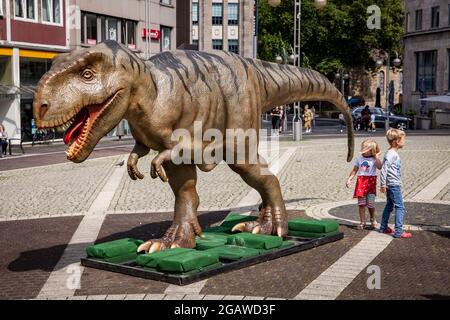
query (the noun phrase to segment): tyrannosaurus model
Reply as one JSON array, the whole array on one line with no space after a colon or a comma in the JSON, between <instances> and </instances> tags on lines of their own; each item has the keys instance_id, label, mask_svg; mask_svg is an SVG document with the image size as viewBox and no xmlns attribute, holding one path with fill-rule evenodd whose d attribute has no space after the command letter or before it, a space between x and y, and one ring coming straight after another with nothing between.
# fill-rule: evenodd
<instances>
[{"instance_id":1,"label":"tyrannosaurus model","mask_svg":"<svg viewBox=\"0 0 450 320\"><path fill-rule=\"evenodd\" d=\"M299 101L329 101L339 108L346 120L348 136L348 150L347 161L352 161L354 145L352 122L349 110L344 98L328 79L316 71L247 58L224 51L201 52L180 50L160 53L147 60L142 60L125 47L113 41L107 41L90 48L76 50L59 56L55 59L50 70L42 77L36 90L33 107L36 124L39 129L65 130L64 141L67 145L67 159L77 163L84 161L90 154L100 139L117 126L122 119L127 119L136 142L127 162L129 176L134 180L143 178L137 167L138 159L148 154L151 149L160 152L151 162L151 178L160 177L164 182L168 181L175 195L174 219L172 225L161 239L150 240L141 245L137 251L152 252L174 247L195 247L195 236L202 232L196 216L199 200L196 190L196 167L203 171L211 171L217 164L195 163L175 164L171 159L171 152L178 143L171 138L175 129L185 129L194 135L194 122L200 121L203 130L216 129L223 133L228 129L259 130L261 114L274 106L287 104ZM233 171L239 174L246 183L258 191L262 199L259 218L255 221L235 225L235 230L282 236L287 235L287 215L278 180L274 175L262 174L267 165L259 156L256 163L228 164ZM201 143L199 148L205 149L206 144Z\"/></svg>"}]
</instances>

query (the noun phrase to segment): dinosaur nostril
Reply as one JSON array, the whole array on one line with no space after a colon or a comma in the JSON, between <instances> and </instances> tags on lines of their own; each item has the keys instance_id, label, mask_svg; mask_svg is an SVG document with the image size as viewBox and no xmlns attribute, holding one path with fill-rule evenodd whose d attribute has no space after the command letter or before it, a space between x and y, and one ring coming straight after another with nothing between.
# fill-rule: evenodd
<instances>
[{"instance_id":1,"label":"dinosaur nostril","mask_svg":"<svg viewBox=\"0 0 450 320\"><path fill-rule=\"evenodd\" d=\"M45 115L48 110L49 106L50 105L46 102L43 102L41 105L39 112L39 116L41 120Z\"/></svg>"}]
</instances>

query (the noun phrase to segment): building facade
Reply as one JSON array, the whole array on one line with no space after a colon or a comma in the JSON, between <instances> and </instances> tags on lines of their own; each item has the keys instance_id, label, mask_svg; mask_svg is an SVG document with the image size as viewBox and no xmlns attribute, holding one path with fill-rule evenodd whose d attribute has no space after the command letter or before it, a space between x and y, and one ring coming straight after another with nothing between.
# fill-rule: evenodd
<instances>
[{"instance_id":1,"label":"building facade","mask_svg":"<svg viewBox=\"0 0 450 320\"><path fill-rule=\"evenodd\" d=\"M215 49L229 51L239 54L246 57L254 57L256 53L254 45L255 0L190 0L191 2L191 43L200 50L210 50Z\"/></svg>"},{"instance_id":2,"label":"building facade","mask_svg":"<svg viewBox=\"0 0 450 320\"><path fill-rule=\"evenodd\" d=\"M403 99L404 111L412 110L420 114L426 114L432 116L435 109L446 109L450 110L450 106L444 104L427 102L424 106L419 99L424 95L430 96L437 95L444 95L450 92L450 3L446 0L406 0L405 34L403 39L404 45L404 95ZM438 119L436 125L441 125Z\"/></svg>"},{"instance_id":3,"label":"building facade","mask_svg":"<svg viewBox=\"0 0 450 320\"><path fill-rule=\"evenodd\" d=\"M70 10L72 19L70 25L70 48L89 47L106 40L114 40L124 44L142 58L146 58L162 51L176 49L177 19L177 0L98 0L94 1L86 0L71 0Z\"/></svg>"},{"instance_id":4,"label":"building facade","mask_svg":"<svg viewBox=\"0 0 450 320\"><path fill-rule=\"evenodd\" d=\"M34 125L32 106L35 87L42 76L50 69L52 60L56 55L77 48L87 48L106 40L115 40L124 44L141 58L147 58L162 51L176 49L177 19L177 11L176 0L98 0L94 1L84 0L0 0L0 123L4 124L9 137L21 139L26 142L31 141L36 129ZM123 128L126 135L128 128L125 121ZM190 11L185 11L186 18Z\"/></svg>"},{"instance_id":5,"label":"building facade","mask_svg":"<svg viewBox=\"0 0 450 320\"><path fill-rule=\"evenodd\" d=\"M42 75L50 68L52 59L59 53L67 51L69 47L69 37L67 25L68 0L1 0L0 5L0 121L5 127L9 137L30 140L34 128L33 123L32 104L34 89Z\"/></svg>"}]
</instances>

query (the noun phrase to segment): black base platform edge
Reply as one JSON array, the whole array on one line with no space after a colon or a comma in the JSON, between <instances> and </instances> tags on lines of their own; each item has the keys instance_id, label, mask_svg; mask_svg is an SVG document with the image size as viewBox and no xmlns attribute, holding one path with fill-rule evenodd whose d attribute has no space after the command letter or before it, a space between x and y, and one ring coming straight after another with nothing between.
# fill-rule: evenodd
<instances>
[{"instance_id":1,"label":"black base platform edge","mask_svg":"<svg viewBox=\"0 0 450 320\"><path fill-rule=\"evenodd\" d=\"M334 235L330 236L313 239L305 239L294 237L287 237L285 240L296 242L293 246L251 257L231 262L227 262L222 266L213 269L201 271L197 273L189 275L164 273L130 265L135 261L122 264L117 264L86 258L81 258L81 265L87 267L108 271L159 281L182 286L197 282L218 274L224 273L257 264L317 247L329 243L343 239L344 235L342 232Z\"/></svg>"}]
</instances>

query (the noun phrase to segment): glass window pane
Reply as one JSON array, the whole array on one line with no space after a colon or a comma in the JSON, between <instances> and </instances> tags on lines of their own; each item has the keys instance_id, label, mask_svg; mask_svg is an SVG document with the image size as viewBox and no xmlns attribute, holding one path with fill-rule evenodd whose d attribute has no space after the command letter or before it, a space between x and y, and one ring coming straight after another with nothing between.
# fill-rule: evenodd
<instances>
[{"instance_id":1,"label":"glass window pane","mask_svg":"<svg viewBox=\"0 0 450 320\"><path fill-rule=\"evenodd\" d=\"M35 4L34 0L27 0L27 18L30 19L35 19Z\"/></svg>"},{"instance_id":2,"label":"glass window pane","mask_svg":"<svg viewBox=\"0 0 450 320\"><path fill-rule=\"evenodd\" d=\"M43 20L47 22L51 22L50 17L51 4L51 0L42 0L42 16Z\"/></svg>"},{"instance_id":3,"label":"glass window pane","mask_svg":"<svg viewBox=\"0 0 450 320\"><path fill-rule=\"evenodd\" d=\"M109 40L113 40L117 41L118 40L117 35L117 19L109 18L108 19L108 30L107 39Z\"/></svg>"},{"instance_id":4,"label":"glass window pane","mask_svg":"<svg viewBox=\"0 0 450 320\"><path fill-rule=\"evenodd\" d=\"M53 22L56 23L61 23L61 0L53 0Z\"/></svg>"},{"instance_id":5,"label":"glass window pane","mask_svg":"<svg viewBox=\"0 0 450 320\"><path fill-rule=\"evenodd\" d=\"M239 4L237 3L229 3L228 6L228 24L231 25L238 25L239 15Z\"/></svg>"},{"instance_id":6,"label":"glass window pane","mask_svg":"<svg viewBox=\"0 0 450 320\"><path fill-rule=\"evenodd\" d=\"M127 44L137 45L136 44L136 26L135 22L131 21L128 21L127 24Z\"/></svg>"},{"instance_id":7,"label":"glass window pane","mask_svg":"<svg viewBox=\"0 0 450 320\"><path fill-rule=\"evenodd\" d=\"M121 38L120 42L124 44L127 44L127 36L126 32L127 26L126 27L127 22L125 20L121 20L120 26L121 24L120 30L121 28L121 34L120 38Z\"/></svg>"},{"instance_id":8,"label":"glass window pane","mask_svg":"<svg viewBox=\"0 0 450 320\"><path fill-rule=\"evenodd\" d=\"M198 3L193 3L192 6L192 19L193 25L197 25L198 23Z\"/></svg>"},{"instance_id":9,"label":"glass window pane","mask_svg":"<svg viewBox=\"0 0 450 320\"><path fill-rule=\"evenodd\" d=\"M171 50L171 28L165 27L161 27L161 47L161 51Z\"/></svg>"},{"instance_id":10,"label":"glass window pane","mask_svg":"<svg viewBox=\"0 0 450 320\"><path fill-rule=\"evenodd\" d=\"M90 44L96 44L97 42L97 19L96 15L90 14L86 14L86 19L87 19L86 23L87 33L87 43Z\"/></svg>"},{"instance_id":11,"label":"glass window pane","mask_svg":"<svg viewBox=\"0 0 450 320\"><path fill-rule=\"evenodd\" d=\"M14 4L15 8L15 16L18 17L24 17L23 7L23 3L22 0L15 0Z\"/></svg>"}]
</instances>

